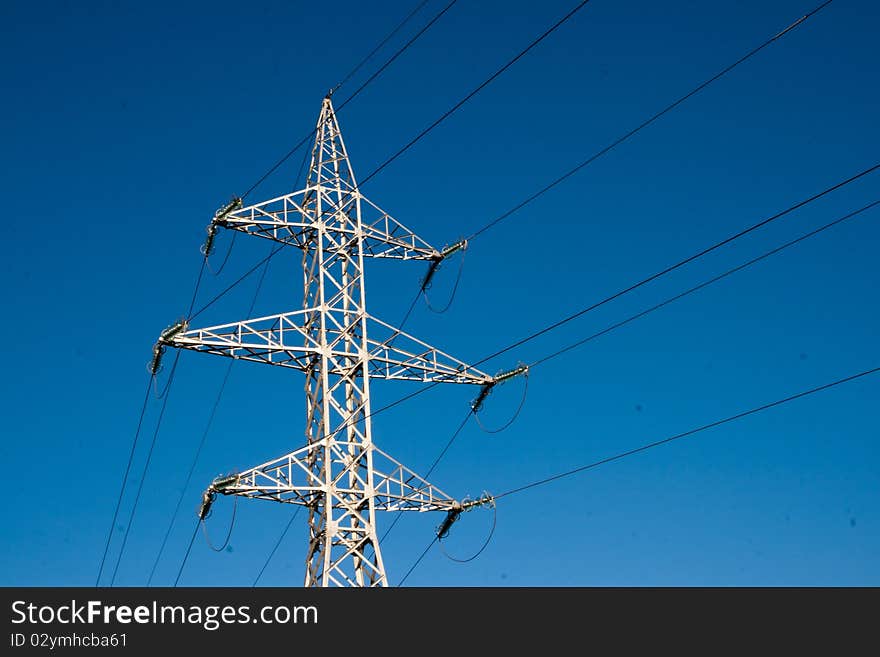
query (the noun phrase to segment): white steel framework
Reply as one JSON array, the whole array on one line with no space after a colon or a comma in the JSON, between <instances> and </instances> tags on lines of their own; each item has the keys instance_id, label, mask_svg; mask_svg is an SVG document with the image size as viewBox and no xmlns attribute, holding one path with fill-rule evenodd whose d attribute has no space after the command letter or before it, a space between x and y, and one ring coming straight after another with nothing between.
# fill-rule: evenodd
<instances>
[{"instance_id":1,"label":"white steel framework","mask_svg":"<svg viewBox=\"0 0 880 657\"><path fill-rule=\"evenodd\" d=\"M323 100L305 189L244 208L237 199L218 212L210 228L211 238L218 226L297 247L302 251L305 290L302 310L199 329L181 325L161 334L158 350L170 346L301 370L306 376L306 412L305 445L283 456L233 476L215 480L205 495L202 518L216 493L302 505L308 509L309 537L305 578L305 586L388 586L375 524L375 511L446 511L453 519L463 506L377 448L371 436L370 378L493 385L494 378L367 314L363 262L368 257L439 262L446 252L438 251L363 196L358 188L329 95Z\"/></svg>"}]
</instances>

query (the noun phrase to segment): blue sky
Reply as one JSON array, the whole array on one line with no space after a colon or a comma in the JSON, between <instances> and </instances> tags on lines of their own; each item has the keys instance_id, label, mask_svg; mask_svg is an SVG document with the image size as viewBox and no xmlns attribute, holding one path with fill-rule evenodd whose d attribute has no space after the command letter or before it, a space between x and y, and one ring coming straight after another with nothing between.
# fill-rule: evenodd
<instances>
[{"instance_id":1,"label":"blue sky","mask_svg":"<svg viewBox=\"0 0 880 657\"><path fill-rule=\"evenodd\" d=\"M10 480L0 512L0 583L7 585L91 585L96 575L147 379L146 366L157 333L187 310L206 225L217 207L245 189L314 124L322 97L416 2L326 3L4 3L0 9L4 127L5 277L2 457ZM803 25L585 170L470 244L456 303L442 316L418 305L407 330L470 362L880 161L877 29L880 15L875 2L837 0ZM478 560L459 566L434 548L406 582L419 586L652 585L879 585L880 581L878 378L874 376L500 502L495 537ZM455 497L499 492L880 364L877 305L880 210L875 209L533 371L524 411L508 431L488 436L471 421L430 479ZM362 189L366 195L437 247L470 233L809 11L815 3L797 1L718 3L596 0ZM460 2L338 116L355 169L362 178L576 3ZM305 417L300 373L237 362L156 576L156 584L171 584L189 540L201 491L216 474L254 465L299 446ZM117 579L121 585L144 585L227 365L225 359L184 352ZM876 173L485 366L491 373L543 355L880 197ZM459 423L476 391L449 385L374 418L377 445L417 471L425 470ZM293 509L287 506L243 500L227 552L213 553L198 537L181 584L250 586ZM419 263L377 263L366 270L370 313L393 323L399 321L424 271ZM389 576L396 583L431 539L440 516L404 517L382 547ZM274 259L253 316L296 309L302 300L298 252ZM300 586L306 546L303 516L299 517L260 583ZM199 295L204 302L267 253L266 242L241 238L221 276L206 278ZM461 518L445 545L454 557L478 549L491 525L491 513L476 511ZM116 558L160 404L153 399L109 556ZM200 317L200 326L244 319L257 281L251 278ZM435 0L339 93L344 98L443 4ZM504 422L519 402L519 381L494 392L482 416L490 426ZM295 156L252 195L254 202L290 191L301 155ZM415 389L409 383L373 384L375 408ZM208 528L219 540L228 523L232 500L220 499ZM433 286L439 303L454 279L455 267L444 267Z\"/></svg>"}]
</instances>

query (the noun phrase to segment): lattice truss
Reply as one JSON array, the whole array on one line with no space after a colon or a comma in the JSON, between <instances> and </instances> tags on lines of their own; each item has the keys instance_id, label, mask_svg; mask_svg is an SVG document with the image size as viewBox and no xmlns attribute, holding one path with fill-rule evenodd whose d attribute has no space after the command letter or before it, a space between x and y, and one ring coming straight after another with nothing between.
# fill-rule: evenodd
<instances>
[{"instance_id":1,"label":"lattice truss","mask_svg":"<svg viewBox=\"0 0 880 657\"><path fill-rule=\"evenodd\" d=\"M363 264L366 257L438 261L442 254L363 196L358 189L329 96L322 103L306 186L303 190L244 208L235 203L216 216L212 224L299 248L303 253L304 293L302 310L204 328L184 329L164 334L161 341L165 345L304 371L307 406L305 445L290 453L212 485L210 492L302 505L308 509L309 534L305 586L384 586L388 584L376 530L375 511L454 511L460 504L377 448L372 442L369 381L374 378L488 385L494 378L366 313Z\"/></svg>"}]
</instances>

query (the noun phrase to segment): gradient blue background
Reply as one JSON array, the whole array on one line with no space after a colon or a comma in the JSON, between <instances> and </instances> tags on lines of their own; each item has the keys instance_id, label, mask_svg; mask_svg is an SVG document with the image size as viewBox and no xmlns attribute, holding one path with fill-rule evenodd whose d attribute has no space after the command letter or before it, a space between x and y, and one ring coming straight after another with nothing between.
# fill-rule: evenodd
<instances>
[{"instance_id":1,"label":"gradient blue background","mask_svg":"<svg viewBox=\"0 0 880 657\"><path fill-rule=\"evenodd\" d=\"M148 374L145 369L154 339L188 307L206 224L219 204L245 189L314 124L322 97L416 2L50 3L6 2L0 7L4 199L2 441L5 482L0 510L0 585L89 585L94 583ZM445 316L418 307L407 330L470 362L879 161L878 4L865 0L839 1L569 181L472 243L456 303ZM877 417L880 380L875 376L502 501L494 540L478 560L458 566L433 549L406 585L880 585L880 452ZM533 371L525 410L510 430L487 436L471 422L431 478L455 497L510 488L877 365L880 210L875 210ZM813 8L807 0L723 2L597 0L362 189L372 199L437 247L468 234ZM338 116L352 160L361 178L573 6L573 2L461 1ZM255 465L299 446L305 419L301 374L237 363L155 580L172 583L193 528L200 492L216 474ZM116 584L143 585L227 365L225 359L184 352ZM876 173L700 261L486 365L490 373L538 357L879 197ZM377 444L417 471L425 471L462 417L476 390L450 385L375 417ZM255 501L240 503L230 549L216 555L198 537L181 585L250 585L293 508ZM398 323L424 271L421 263L372 262L367 281L370 311ZM432 537L440 515L405 516L383 547L389 578L396 583ZM302 299L298 252L275 258L253 315L296 309ZM301 514L260 583L300 586L306 547ZM206 279L199 299L205 301L267 252L267 242L240 238L223 275ZM462 517L446 544L451 554L465 557L481 545L492 514L475 512ZM200 318L199 326L244 319L256 281L253 277ZM153 400L109 556L116 557L160 403ZM519 402L519 382L497 389L484 410L487 425L503 423ZM342 99L443 3L434 1L337 96ZM290 191L300 159L298 153L251 197L255 201ZM415 383L374 383L374 408L415 389ZM218 542L227 528L232 500L220 499L208 526ZM439 304L455 276L446 266L433 287Z\"/></svg>"}]
</instances>

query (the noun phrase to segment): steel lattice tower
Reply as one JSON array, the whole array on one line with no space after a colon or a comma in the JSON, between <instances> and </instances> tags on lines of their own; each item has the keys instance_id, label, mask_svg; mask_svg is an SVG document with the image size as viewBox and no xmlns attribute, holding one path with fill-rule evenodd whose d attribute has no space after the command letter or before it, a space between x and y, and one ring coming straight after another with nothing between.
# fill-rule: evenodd
<instances>
[{"instance_id":1,"label":"steel lattice tower","mask_svg":"<svg viewBox=\"0 0 880 657\"><path fill-rule=\"evenodd\" d=\"M305 189L244 208L237 199L218 212L208 229L212 239L218 226L300 248L304 275L303 309L196 330L183 323L163 333L156 348L160 353L166 345L300 370L305 373L306 413L305 444L291 453L240 473L215 480L205 494L200 515L203 519L216 493L302 505L308 508L309 535L305 586L388 586L376 529L376 511L447 511L447 523L463 510L486 500L459 503L374 446L371 425L370 380L375 378L482 385L487 391L496 379L375 318L367 312L364 273L364 258L385 258L429 261L434 268L452 249L437 250L360 194L329 95L323 100Z\"/></svg>"}]
</instances>

